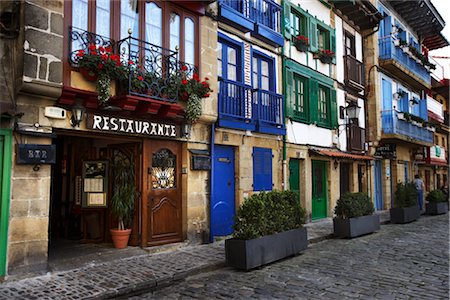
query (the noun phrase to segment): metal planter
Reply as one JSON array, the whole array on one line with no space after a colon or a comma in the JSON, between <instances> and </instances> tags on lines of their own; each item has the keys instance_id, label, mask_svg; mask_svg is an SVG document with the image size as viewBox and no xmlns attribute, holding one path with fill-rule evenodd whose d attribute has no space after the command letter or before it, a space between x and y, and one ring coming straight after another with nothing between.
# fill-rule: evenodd
<instances>
[{"instance_id":1,"label":"metal planter","mask_svg":"<svg viewBox=\"0 0 450 300\"><path fill-rule=\"evenodd\" d=\"M447 213L449 209L449 205L448 202L430 202L426 204L426 213L430 215L436 215L443 214Z\"/></svg>"},{"instance_id":2,"label":"metal planter","mask_svg":"<svg viewBox=\"0 0 450 300\"><path fill-rule=\"evenodd\" d=\"M420 208L417 204L417 206L413 206L404 208L391 208L390 211L390 221L391 223L400 224L409 223L416 220L420 217Z\"/></svg>"},{"instance_id":3,"label":"metal planter","mask_svg":"<svg viewBox=\"0 0 450 300\"><path fill-rule=\"evenodd\" d=\"M334 235L338 237L345 238L352 238L375 232L380 229L380 219L379 215L367 215L369 216L364 216L353 218L344 219L340 218L333 218Z\"/></svg>"},{"instance_id":4,"label":"metal planter","mask_svg":"<svg viewBox=\"0 0 450 300\"><path fill-rule=\"evenodd\" d=\"M225 247L226 261L227 265L240 269L249 270L296 254L307 248L308 243L307 238L307 231L304 227L283 232L254 239L248 240L229 239L225 241Z\"/></svg>"}]
</instances>

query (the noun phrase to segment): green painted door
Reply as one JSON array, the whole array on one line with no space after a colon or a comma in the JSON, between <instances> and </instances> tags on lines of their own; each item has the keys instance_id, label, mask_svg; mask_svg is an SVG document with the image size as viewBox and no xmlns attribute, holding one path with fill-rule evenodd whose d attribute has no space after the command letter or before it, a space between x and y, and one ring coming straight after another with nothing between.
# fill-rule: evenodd
<instances>
[{"instance_id":1,"label":"green painted door","mask_svg":"<svg viewBox=\"0 0 450 300\"><path fill-rule=\"evenodd\" d=\"M312 219L318 219L327 217L327 179L326 162L322 161L317 161L313 160L312 163Z\"/></svg>"},{"instance_id":2,"label":"green painted door","mask_svg":"<svg viewBox=\"0 0 450 300\"><path fill-rule=\"evenodd\" d=\"M292 157L289 161L289 184L290 190L296 194L297 196L297 201L300 201L300 192L299 175L300 167L299 160L297 159L292 159Z\"/></svg>"},{"instance_id":3,"label":"green painted door","mask_svg":"<svg viewBox=\"0 0 450 300\"><path fill-rule=\"evenodd\" d=\"M12 138L11 130L4 129L0 129L0 277L3 277L6 273L6 257L8 224L9 216L10 184L11 162L11 154L12 149L11 142L11 136Z\"/></svg>"}]
</instances>

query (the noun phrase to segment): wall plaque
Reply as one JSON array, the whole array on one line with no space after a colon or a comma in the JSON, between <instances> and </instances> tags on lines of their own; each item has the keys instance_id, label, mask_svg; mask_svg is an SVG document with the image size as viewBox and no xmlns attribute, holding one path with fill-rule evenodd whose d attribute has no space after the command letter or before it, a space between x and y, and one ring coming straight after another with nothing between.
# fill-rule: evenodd
<instances>
[{"instance_id":1,"label":"wall plaque","mask_svg":"<svg viewBox=\"0 0 450 300\"><path fill-rule=\"evenodd\" d=\"M389 158L391 159L396 158L396 145L394 144L383 144L376 148L376 150L374 156L380 156L384 158Z\"/></svg>"},{"instance_id":2,"label":"wall plaque","mask_svg":"<svg viewBox=\"0 0 450 300\"><path fill-rule=\"evenodd\" d=\"M16 160L17 164L54 164L56 160L56 145L51 145L29 144L18 144L17 153L17 158Z\"/></svg>"}]
</instances>

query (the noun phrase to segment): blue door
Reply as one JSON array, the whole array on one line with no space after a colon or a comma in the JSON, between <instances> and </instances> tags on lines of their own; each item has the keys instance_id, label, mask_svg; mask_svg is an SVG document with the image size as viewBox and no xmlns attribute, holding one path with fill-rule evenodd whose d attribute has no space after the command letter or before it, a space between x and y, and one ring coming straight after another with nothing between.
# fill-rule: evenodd
<instances>
[{"instance_id":1,"label":"blue door","mask_svg":"<svg viewBox=\"0 0 450 300\"><path fill-rule=\"evenodd\" d=\"M375 209L378 210L383 210L382 191L382 167L381 160L377 160L375 161L374 170L374 178L375 184L374 189L375 205Z\"/></svg>"},{"instance_id":2,"label":"blue door","mask_svg":"<svg viewBox=\"0 0 450 300\"><path fill-rule=\"evenodd\" d=\"M234 152L234 147L215 145L213 166L214 178L213 186L214 190L211 205L211 240L215 236L225 236L233 233L233 228L235 212L235 183Z\"/></svg>"}]
</instances>

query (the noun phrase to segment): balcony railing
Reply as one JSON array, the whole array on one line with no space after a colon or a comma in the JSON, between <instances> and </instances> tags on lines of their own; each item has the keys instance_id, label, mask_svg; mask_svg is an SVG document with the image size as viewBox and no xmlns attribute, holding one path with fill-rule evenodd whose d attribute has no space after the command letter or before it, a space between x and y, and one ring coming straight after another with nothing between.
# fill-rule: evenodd
<instances>
[{"instance_id":1,"label":"balcony railing","mask_svg":"<svg viewBox=\"0 0 450 300\"><path fill-rule=\"evenodd\" d=\"M250 18L257 23L262 24L266 26L276 32L280 33L280 24L281 10L281 6L271 0L259 0L255 1L250 1ZM239 0L235 2L240 2ZM242 2L247 2L246 0Z\"/></svg>"},{"instance_id":2,"label":"balcony railing","mask_svg":"<svg viewBox=\"0 0 450 300\"><path fill-rule=\"evenodd\" d=\"M391 36L387 36L379 39L379 56L380 60L388 60L393 59L417 76L422 80L429 84L431 79L429 71L421 64L417 62L401 49L402 48L394 46L394 40Z\"/></svg>"},{"instance_id":3,"label":"balcony railing","mask_svg":"<svg viewBox=\"0 0 450 300\"><path fill-rule=\"evenodd\" d=\"M254 89L249 85L243 83L221 79L219 83L220 85L218 98L219 100L219 123L221 126L247 130L257 130L262 132L278 134L284 134L283 96L269 91Z\"/></svg>"},{"instance_id":4,"label":"balcony railing","mask_svg":"<svg viewBox=\"0 0 450 300\"><path fill-rule=\"evenodd\" d=\"M345 81L347 85L349 85L358 90L361 91L364 89L364 64L352 56L350 55L345 55L344 57L345 75Z\"/></svg>"},{"instance_id":5,"label":"balcony railing","mask_svg":"<svg viewBox=\"0 0 450 300\"><path fill-rule=\"evenodd\" d=\"M413 124L405 120L399 119L397 111L393 110L389 110L385 111L382 111L382 130L384 134L396 134L406 136L407 138L416 140L421 142L432 143L433 141L433 132L427 129Z\"/></svg>"},{"instance_id":6,"label":"balcony railing","mask_svg":"<svg viewBox=\"0 0 450 300\"><path fill-rule=\"evenodd\" d=\"M347 150L350 151L364 151L365 137L365 129L360 127L356 124L350 124L348 125L347 126Z\"/></svg>"},{"instance_id":7,"label":"balcony railing","mask_svg":"<svg viewBox=\"0 0 450 300\"><path fill-rule=\"evenodd\" d=\"M178 60L178 52L167 49L130 36L119 41L115 41L101 36L94 33L75 28L70 28L70 38L71 36L69 59L73 67L77 67L80 57L76 56L79 50L84 50L87 54L90 45L94 45L97 47L110 47L113 53L120 57L120 62L126 69L123 80L119 80L118 85L120 94L125 94L169 102L176 102L178 99L178 89L181 73L181 67L185 66L185 74L190 78L194 73L198 73L198 69L194 66Z\"/></svg>"}]
</instances>

